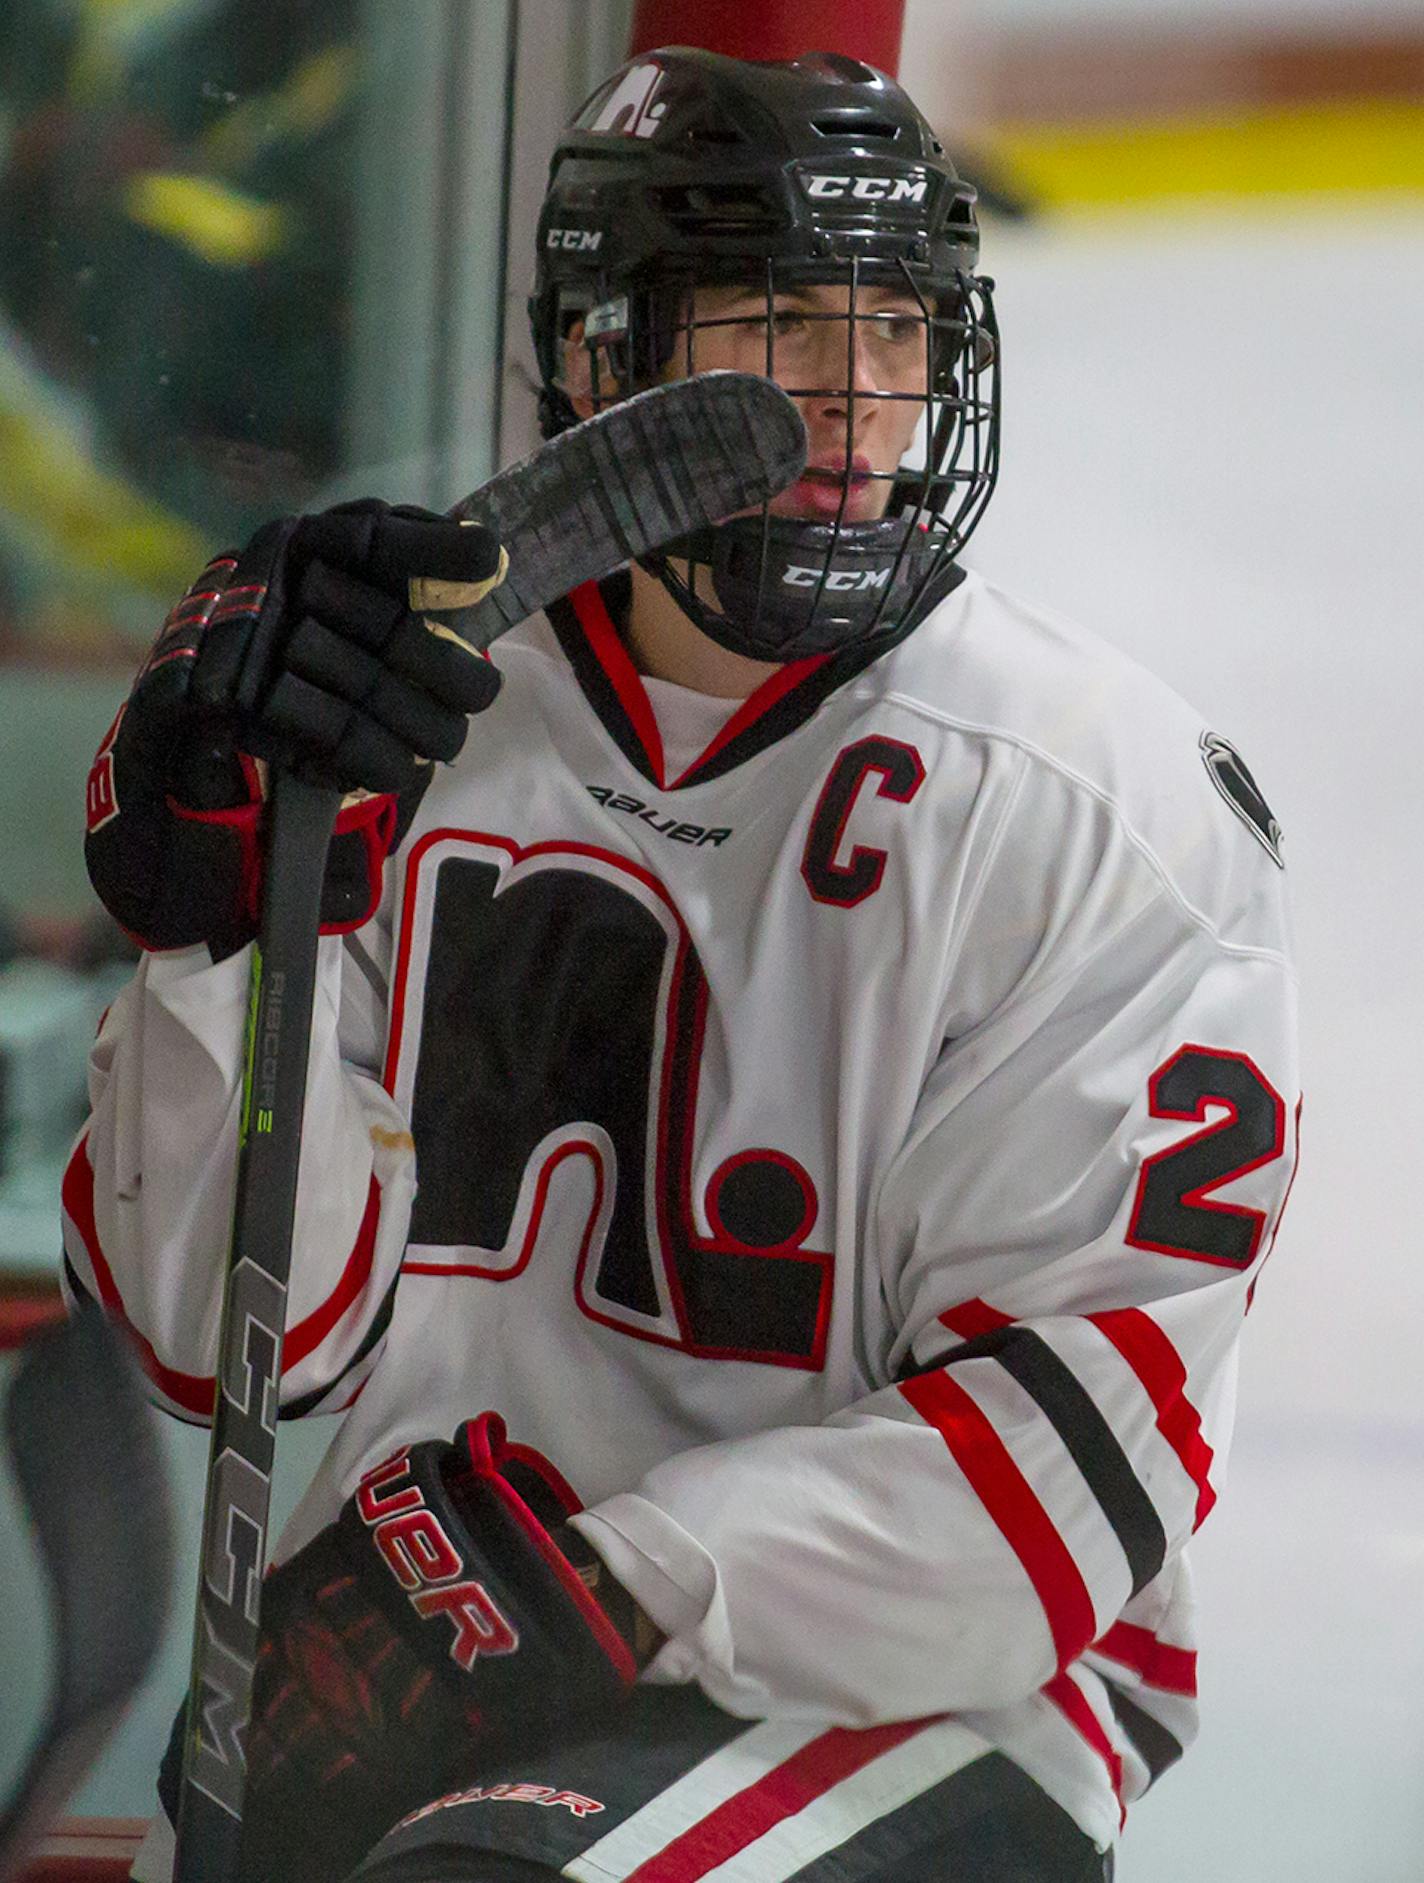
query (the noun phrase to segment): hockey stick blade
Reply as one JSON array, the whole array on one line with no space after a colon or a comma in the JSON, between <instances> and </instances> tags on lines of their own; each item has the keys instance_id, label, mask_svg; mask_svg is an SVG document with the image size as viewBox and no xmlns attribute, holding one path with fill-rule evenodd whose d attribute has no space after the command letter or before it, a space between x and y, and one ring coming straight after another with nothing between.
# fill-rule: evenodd
<instances>
[{"instance_id":1,"label":"hockey stick blade","mask_svg":"<svg viewBox=\"0 0 1424 1883\"><path fill-rule=\"evenodd\" d=\"M509 554L507 580L474 608L441 616L474 646L486 648L502 633L589 580L600 579L633 559L674 542L693 530L759 505L793 483L804 467L807 451L806 429L792 400L771 381L745 372L713 371L641 393L562 434L455 506L451 515L480 522L496 532Z\"/></svg>"},{"instance_id":2,"label":"hockey stick blade","mask_svg":"<svg viewBox=\"0 0 1424 1883\"><path fill-rule=\"evenodd\" d=\"M53 1685L46 1718L0 1822L0 1883L12 1878L85 1774L152 1662L165 1624L172 1567L171 1522L161 1457L140 1386L119 1334L96 1307L85 1307L67 1323L46 1331L26 1350L6 1408L5 1434L16 1482L33 1527L51 1594L55 1644Z\"/></svg>"},{"instance_id":3,"label":"hockey stick blade","mask_svg":"<svg viewBox=\"0 0 1424 1883\"><path fill-rule=\"evenodd\" d=\"M274 782L260 935L256 946L234 1218L219 1338L218 1372L177 1828L176 1883L231 1883L238 1873L244 1788L243 1745L258 1639L257 1593L266 1561L271 1478L325 850L337 811L338 794L281 771ZM794 481L804 466L808 440L797 407L773 382L748 374L717 371L639 394L559 436L453 508L451 515L482 522L496 531L510 557L507 580L474 608L439 611L441 622L480 649L573 588L608 575L632 559L762 502Z\"/></svg>"}]
</instances>

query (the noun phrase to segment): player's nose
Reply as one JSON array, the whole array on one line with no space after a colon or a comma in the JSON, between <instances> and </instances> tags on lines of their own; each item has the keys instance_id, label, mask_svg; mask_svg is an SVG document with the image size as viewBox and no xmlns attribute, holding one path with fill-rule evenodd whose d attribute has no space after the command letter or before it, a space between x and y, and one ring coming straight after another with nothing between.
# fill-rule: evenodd
<instances>
[{"instance_id":1,"label":"player's nose","mask_svg":"<svg viewBox=\"0 0 1424 1883\"><path fill-rule=\"evenodd\" d=\"M811 403L813 411L820 418L845 424L854 405L854 421L858 429L874 419L882 402L878 395L885 390L876 369L871 349L860 322L854 323L857 330L853 341L848 337L845 322L826 322L823 331L828 337L822 342L817 393Z\"/></svg>"}]
</instances>

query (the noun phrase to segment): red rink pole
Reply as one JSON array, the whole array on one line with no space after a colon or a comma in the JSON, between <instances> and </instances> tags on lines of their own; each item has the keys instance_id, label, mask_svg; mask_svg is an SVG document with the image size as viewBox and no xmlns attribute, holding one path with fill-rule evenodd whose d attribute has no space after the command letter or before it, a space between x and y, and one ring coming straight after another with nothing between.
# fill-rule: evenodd
<instances>
[{"instance_id":1,"label":"red rink pole","mask_svg":"<svg viewBox=\"0 0 1424 1883\"><path fill-rule=\"evenodd\" d=\"M810 51L830 51L854 57L892 76L897 76L903 25L904 0L637 0L629 45L630 57L660 46L687 45L752 60L783 60Z\"/></svg>"}]
</instances>

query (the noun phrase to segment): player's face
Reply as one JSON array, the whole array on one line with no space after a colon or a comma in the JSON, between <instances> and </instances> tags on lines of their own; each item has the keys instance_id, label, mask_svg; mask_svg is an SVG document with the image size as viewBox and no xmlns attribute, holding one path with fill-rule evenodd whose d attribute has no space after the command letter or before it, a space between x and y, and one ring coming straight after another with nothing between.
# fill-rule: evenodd
<instances>
[{"instance_id":1,"label":"player's face","mask_svg":"<svg viewBox=\"0 0 1424 1883\"><path fill-rule=\"evenodd\" d=\"M861 286L856 293L852 341L849 285L815 284L775 293L769 337L765 289L754 285L698 288L690 333L691 369L697 371L725 368L769 375L794 399L806 423L810 444L806 474L770 504L773 514L852 522L870 521L884 514L892 489L892 479L926 407L927 324L914 294L882 286ZM688 335L681 335L686 363Z\"/></svg>"}]
</instances>

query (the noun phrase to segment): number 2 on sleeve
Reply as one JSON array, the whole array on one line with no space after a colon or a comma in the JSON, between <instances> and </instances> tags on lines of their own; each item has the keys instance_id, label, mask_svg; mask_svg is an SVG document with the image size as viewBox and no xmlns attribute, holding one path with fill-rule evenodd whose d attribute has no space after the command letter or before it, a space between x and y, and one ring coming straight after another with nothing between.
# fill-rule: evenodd
<instances>
[{"instance_id":1,"label":"number 2 on sleeve","mask_svg":"<svg viewBox=\"0 0 1424 1883\"><path fill-rule=\"evenodd\" d=\"M1268 1216L1263 1210L1213 1200L1211 1193L1280 1156L1284 1148L1286 1111L1282 1098L1251 1059L1240 1053L1185 1043L1149 1079L1149 1106L1152 1117L1200 1121L1205 1128L1143 1160L1126 1240L1135 1247L1241 1269L1249 1267L1257 1255ZM1225 1109L1228 1115L1206 1123L1208 1108Z\"/></svg>"}]
</instances>

